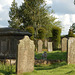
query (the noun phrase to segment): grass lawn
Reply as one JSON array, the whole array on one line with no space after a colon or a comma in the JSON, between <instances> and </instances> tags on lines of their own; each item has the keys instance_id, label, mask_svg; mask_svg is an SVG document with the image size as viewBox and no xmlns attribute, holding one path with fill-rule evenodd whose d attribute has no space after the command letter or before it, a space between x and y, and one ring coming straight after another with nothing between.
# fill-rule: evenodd
<instances>
[{"instance_id":1,"label":"grass lawn","mask_svg":"<svg viewBox=\"0 0 75 75\"><path fill-rule=\"evenodd\" d=\"M60 62L62 63L58 63L50 65L38 65L36 66L34 71L31 73L26 73L22 75L75 75L75 65L70 64L72 65L67 65L66 62Z\"/></svg>"},{"instance_id":2,"label":"grass lawn","mask_svg":"<svg viewBox=\"0 0 75 75\"><path fill-rule=\"evenodd\" d=\"M65 52L58 51L55 51L51 52L47 52L47 59L50 60L61 60L66 61L67 55L67 53ZM37 53L36 51L35 56L37 59L41 59L41 56L43 52L41 53Z\"/></svg>"},{"instance_id":3,"label":"grass lawn","mask_svg":"<svg viewBox=\"0 0 75 75\"><path fill-rule=\"evenodd\" d=\"M52 60L58 60L62 59L63 61L63 62L51 64L52 65L35 65L35 68L33 72L21 74L22 75L75 75L75 64L70 64L69 66L66 62L66 55L67 57L66 52L54 51L55 52L48 53L48 55L47 59ZM15 72L15 68L16 70L15 66L12 66L12 71L10 66L0 65L0 75L16 75ZM41 59L41 56L40 58L41 54L35 53L35 56L39 59Z\"/></svg>"}]
</instances>

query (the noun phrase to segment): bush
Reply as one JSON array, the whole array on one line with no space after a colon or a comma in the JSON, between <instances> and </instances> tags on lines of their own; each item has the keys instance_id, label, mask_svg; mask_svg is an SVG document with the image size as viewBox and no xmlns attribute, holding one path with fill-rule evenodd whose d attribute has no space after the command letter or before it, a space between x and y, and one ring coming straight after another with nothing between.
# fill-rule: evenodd
<instances>
[{"instance_id":1,"label":"bush","mask_svg":"<svg viewBox=\"0 0 75 75\"><path fill-rule=\"evenodd\" d=\"M73 31L71 30L69 30L68 36L70 37L74 37Z\"/></svg>"},{"instance_id":2,"label":"bush","mask_svg":"<svg viewBox=\"0 0 75 75\"><path fill-rule=\"evenodd\" d=\"M52 33L53 39L52 37L53 43L53 47L54 49L58 49L58 47L60 43L60 38L61 32L61 28L54 26L52 29Z\"/></svg>"},{"instance_id":3,"label":"bush","mask_svg":"<svg viewBox=\"0 0 75 75\"><path fill-rule=\"evenodd\" d=\"M30 38L32 40L34 40L34 32L35 32L33 27L30 26L26 28L26 31L30 32L32 35Z\"/></svg>"},{"instance_id":4,"label":"bush","mask_svg":"<svg viewBox=\"0 0 75 75\"><path fill-rule=\"evenodd\" d=\"M46 34L46 32L45 28L42 27L38 29L38 39L44 40L43 39L45 38Z\"/></svg>"}]
</instances>

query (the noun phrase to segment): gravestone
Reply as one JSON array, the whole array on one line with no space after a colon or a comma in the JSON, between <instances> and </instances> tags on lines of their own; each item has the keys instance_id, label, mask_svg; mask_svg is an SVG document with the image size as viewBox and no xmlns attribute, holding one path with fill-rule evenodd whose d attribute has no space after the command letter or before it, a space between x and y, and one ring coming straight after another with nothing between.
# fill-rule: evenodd
<instances>
[{"instance_id":1,"label":"gravestone","mask_svg":"<svg viewBox=\"0 0 75 75\"><path fill-rule=\"evenodd\" d=\"M52 46L52 42L48 42L48 52L52 52L53 50Z\"/></svg>"},{"instance_id":2,"label":"gravestone","mask_svg":"<svg viewBox=\"0 0 75 75\"><path fill-rule=\"evenodd\" d=\"M28 36L26 36L21 40L19 42L18 47L18 51L17 64L17 74L20 74L26 72L32 72L34 69L34 47L35 49L34 42L31 40L30 40Z\"/></svg>"},{"instance_id":3,"label":"gravestone","mask_svg":"<svg viewBox=\"0 0 75 75\"><path fill-rule=\"evenodd\" d=\"M38 40L38 53L41 53L42 52L42 48L43 44L42 40Z\"/></svg>"},{"instance_id":4,"label":"gravestone","mask_svg":"<svg viewBox=\"0 0 75 75\"><path fill-rule=\"evenodd\" d=\"M65 51L67 51L67 38L63 38L62 41L62 52Z\"/></svg>"},{"instance_id":5,"label":"gravestone","mask_svg":"<svg viewBox=\"0 0 75 75\"><path fill-rule=\"evenodd\" d=\"M48 46L48 42L45 38L45 42L44 43L46 48Z\"/></svg>"},{"instance_id":6,"label":"gravestone","mask_svg":"<svg viewBox=\"0 0 75 75\"><path fill-rule=\"evenodd\" d=\"M68 43L68 64L75 64L75 38L69 38Z\"/></svg>"}]
</instances>

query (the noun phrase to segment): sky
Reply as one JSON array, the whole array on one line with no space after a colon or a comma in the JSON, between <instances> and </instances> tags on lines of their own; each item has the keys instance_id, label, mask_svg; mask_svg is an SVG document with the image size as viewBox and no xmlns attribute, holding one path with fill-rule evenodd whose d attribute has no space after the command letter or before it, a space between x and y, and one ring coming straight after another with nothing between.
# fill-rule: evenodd
<instances>
[{"instance_id":1,"label":"sky","mask_svg":"<svg viewBox=\"0 0 75 75\"><path fill-rule=\"evenodd\" d=\"M64 35L68 34L68 29L69 31L70 25L71 27L74 22L75 24L75 6L73 2L75 1L73 0L45 0L47 4L47 5L51 6L51 9L53 9L55 13L54 12L54 16L58 18L59 19L56 19L61 21L62 28L63 27L62 31L62 35ZM9 16L9 12L11 5L11 4L13 0L0 0L0 28L4 27L8 27L9 24L8 23L9 18L10 20ZM18 6L22 4L23 0L16 0L16 1L18 4Z\"/></svg>"}]
</instances>

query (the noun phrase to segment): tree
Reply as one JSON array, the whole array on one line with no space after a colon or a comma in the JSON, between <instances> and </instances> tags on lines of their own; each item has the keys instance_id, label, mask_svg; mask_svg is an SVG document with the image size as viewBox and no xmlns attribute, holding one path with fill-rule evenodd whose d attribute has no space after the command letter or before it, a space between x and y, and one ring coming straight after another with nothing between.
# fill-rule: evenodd
<instances>
[{"instance_id":1,"label":"tree","mask_svg":"<svg viewBox=\"0 0 75 75\"><path fill-rule=\"evenodd\" d=\"M47 34L46 32L46 38L52 37L52 28L55 26L62 28L61 23L61 21L56 21L57 18L54 16L50 14L48 17L49 17L49 20L47 25L45 26Z\"/></svg>"},{"instance_id":2,"label":"tree","mask_svg":"<svg viewBox=\"0 0 75 75\"><path fill-rule=\"evenodd\" d=\"M41 27L38 29L38 39L40 39L44 40L46 36L46 32L45 28Z\"/></svg>"},{"instance_id":3,"label":"tree","mask_svg":"<svg viewBox=\"0 0 75 75\"><path fill-rule=\"evenodd\" d=\"M72 30L74 34L75 32L75 24L74 22L70 28L70 30Z\"/></svg>"},{"instance_id":4,"label":"tree","mask_svg":"<svg viewBox=\"0 0 75 75\"><path fill-rule=\"evenodd\" d=\"M18 11L17 2L16 4L15 0L13 0L12 5L11 3L11 7L9 13L10 20L8 21L9 25L9 27L15 28L19 28L20 22L19 18L18 17L18 13L17 9Z\"/></svg>"},{"instance_id":5,"label":"tree","mask_svg":"<svg viewBox=\"0 0 75 75\"><path fill-rule=\"evenodd\" d=\"M75 4L75 0L74 1L74 6Z\"/></svg>"},{"instance_id":6,"label":"tree","mask_svg":"<svg viewBox=\"0 0 75 75\"><path fill-rule=\"evenodd\" d=\"M50 12L48 9L49 9L46 5L44 0L25 0L24 3L23 2L19 9L19 13L20 19L23 24L23 27L26 28L28 26L33 26L35 30L35 35L36 37L38 33L38 29L41 27L44 27L47 31L47 35L46 33L47 37L47 38L51 36L52 36L52 34L51 30L53 25L60 25L60 22L58 21L55 22L55 21L57 18L52 15L51 14L54 12L52 11L54 10L50 11L53 12L51 13Z\"/></svg>"},{"instance_id":7,"label":"tree","mask_svg":"<svg viewBox=\"0 0 75 75\"><path fill-rule=\"evenodd\" d=\"M25 0L24 3L23 2L19 9L19 15L20 19L23 24L23 27L26 28L28 26L33 26L35 30L35 35L39 34L38 33L38 29L42 26L44 26L48 23L49 19L47 16L48 13L46 9L45 8L45 4L44 0Z\"/></svg>"},{"instance_id":8,"label":"tree","mask_svg":"<svg viewBox=\"0 0 75 75\"><path fill-rule=\"evenodd\" d=\"M70 37L74 37L73 30L69 29L68 37L69 36Z\"/></svg>"},{"instance_id":9,"label":"tree","mask_svg":"<svg viewBox=\"0 0 75 75\"><path fill-rule=\"evenodd\" d=\"M56 26L55 25L52 29L53 42L53 45L54 49L57 49L60 43L60 38L61 32L61 28L60 28Z\"/></svg>"},{"instance_id":10,"label":"tree","mask_svg":"<svg viewBox=\"0 0 75 75\"><path fill-rule=\"evenodd\" d=\"M55 26L60 25L60 21L55 21L57 18L52 15L53 11L53 9L50 13L49 8L51 7L47 7L44 0L24 0L24 1L21 6L17 9L17 6L15 9L15 7L12 2L12 6L13 5L15 10L14 10L12 11L11 10L11 13L9 12L9 17L10 17L11 21L10 22L12 22L13 22L12 24L11 26L11 23L10 24L9 26L13 27L14 25L15 24L13 24L15 22L16 28L20 28L20 29L24 30L27 28L25 27L32 26L34 28L35 32L35 38L38 34L38 30L41 26L42 27L46 29L46 38L51 37L52 36L52 32L51 31L53 26L55 25L57 25ZM13 14L10 14L13 13L14 11L15 11L15 12L14 16L12 16ZM17 19L17 22L14 21L16 21L15 19L18 18ZM11 18L13 17L14 19L12 19ZM17 23L18 22L18 24L16 24ZM15 5L15 2L14 3Z\"/></svg>"},{"instance_id":11,"label":"tree","mask_svg":"<svg viewBox=\"0 0 75 75\"><path fill-rule=\"evenodd\" d=\"M32 35L30 38L32 39L30 40L34 40L34 32L35 32L33 27L29 26L26 28L26 31L30 32Z\"/></svg>"}]
</instances>

